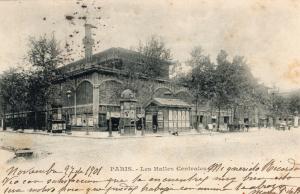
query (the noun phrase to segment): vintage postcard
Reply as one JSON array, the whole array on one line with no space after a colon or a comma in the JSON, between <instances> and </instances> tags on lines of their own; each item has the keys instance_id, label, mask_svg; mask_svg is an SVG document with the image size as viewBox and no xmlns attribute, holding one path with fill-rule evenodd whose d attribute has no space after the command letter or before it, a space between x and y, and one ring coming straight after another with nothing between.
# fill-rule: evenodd
<instances>
[{"instance_id":1,"label":"vintage postcard","mask_svg":"<svg viewBox=\"0 0 300 194\"><path fill-rule=\"evenodd\" d=\"M77 0L0 0L0 193L5 194L138 194L142 193L151 194L300 194L300 128L299 124L300 106L300 1L292 0Z\"/></svg>"}]
</instances>

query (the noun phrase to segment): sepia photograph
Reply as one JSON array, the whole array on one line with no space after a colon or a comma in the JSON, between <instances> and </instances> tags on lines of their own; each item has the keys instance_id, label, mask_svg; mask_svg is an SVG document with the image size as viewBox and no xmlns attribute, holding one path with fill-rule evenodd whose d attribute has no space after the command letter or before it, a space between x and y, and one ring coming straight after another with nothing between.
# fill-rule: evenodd
<instances>
[{"instance_id":1,"label":"sepia photograph","mask_svg":"<svg viewBox=\"0 0 300 194\"><path fill-rule=\"evenodd\" d=\"M173 194L300 194L300 125L300 1L295 0L95 0L0 0L0 193L11 194L51 193L56 194L136 194L142 193Z\"/></svg>"}]
</instances>

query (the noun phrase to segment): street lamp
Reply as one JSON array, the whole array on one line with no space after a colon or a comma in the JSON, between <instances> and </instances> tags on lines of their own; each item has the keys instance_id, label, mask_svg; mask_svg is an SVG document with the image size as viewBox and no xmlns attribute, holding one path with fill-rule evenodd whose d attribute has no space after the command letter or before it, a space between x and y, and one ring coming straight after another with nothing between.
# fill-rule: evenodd
<instances>
[{"instance_id":1,"label":"street lamp","mask_svg":"<svg viewBox=\"0 0 300 194\"><path fill-rule=\"evenodd\" d=\"M70 134L71 134L71 127L70 120L70 116L68 108L67 108L66 112L67 110L67 116L66 125L67 133ZM71 92L72 94L71 90L67 90L66 93L68 101L68 106L70 106L70 102Z\"/></svg>"},{"instance_id":2,"label":"street lamp","mask_svg":"<svg viewBox=\"0 0 300 194\"><path fill-rule=\"evenodd\" d=\"M112 132L112 122L111 115L111 111L110 109L109 116L109 137L113 137Z\"/></svg>"}]
</instances>

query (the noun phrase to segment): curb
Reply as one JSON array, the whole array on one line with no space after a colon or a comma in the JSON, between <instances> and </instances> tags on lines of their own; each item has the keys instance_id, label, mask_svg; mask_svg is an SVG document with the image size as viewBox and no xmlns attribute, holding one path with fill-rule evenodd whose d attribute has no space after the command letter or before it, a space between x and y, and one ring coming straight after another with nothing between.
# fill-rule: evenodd
<instances>
[{"instance_id":1,"label":"curb","mask_svg":"<svg viewBox=\"0 0 300 194\"><path fill-rule=\"evenodd\" d=\"M130 139L141 138L160 137L174 137L191 136L206 135L210 135L219 134L215 132L200 133L196 133L186 134L182 133L178 136L160 134L148 136L148 135L143 136L137 135L139 136L129 136L111 137L101 137L85 136L81 136L62 134L43 133L33 132L27 132L9 131L5 131L1 130L0 132L7 133L26 134L30 135L31 134L49 136L63 137L76 138L81 138L100 139L110 139L114 140L119 139Z\"/></svg>"}]
</instances>

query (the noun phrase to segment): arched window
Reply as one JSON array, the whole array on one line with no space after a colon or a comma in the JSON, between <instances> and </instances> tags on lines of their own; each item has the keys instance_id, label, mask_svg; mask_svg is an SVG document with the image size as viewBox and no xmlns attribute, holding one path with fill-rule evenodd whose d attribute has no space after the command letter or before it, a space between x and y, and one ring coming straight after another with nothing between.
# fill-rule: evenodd
<instances>
[{"instance_id":1,"label":"arched window","mask_svg":"<svg viewBox=\"0 0 300 194\"><path fill-rule=\"evenodd\" d=\"M154 92L154 97L163 97L167 95L170 95L168 96L172 95L172 91L168 88L164 87L161 87L157 88Z\"/></svg>"},{"instance_id":2,"label":"arched window","mask_svg":"<svg viewBox=\"0 0 300 194\"><path fill-rule=\"evenodd\" d=\"M77 86L76 93L76 104L79 105L88 104L92 104L93 102L93 86L90 82L86 81L82 81L78 87Z\"/></svg>"}]
</instances>

